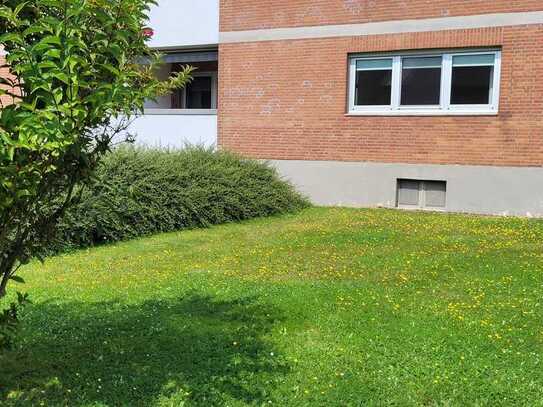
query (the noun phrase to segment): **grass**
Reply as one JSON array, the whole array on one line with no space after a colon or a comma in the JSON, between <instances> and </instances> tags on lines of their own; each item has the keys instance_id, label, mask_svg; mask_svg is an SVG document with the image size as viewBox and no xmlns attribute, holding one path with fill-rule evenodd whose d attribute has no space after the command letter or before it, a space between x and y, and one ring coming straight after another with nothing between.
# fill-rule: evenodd
<instances>
[{"instance_id":1,"label":"grass","mask_svg":"<svg viewBox=\"0 0 543 407\"><path fill-rule=\"evenodd\" d=\"M220 406L268 405L293 406L431 405L543 406L543 221L393 211L314 208L298 214L200 230L167 234L70 254L28 266L22 273L35 303L25 313L19 348L0 356L0 405L131 406Z\"/></svg>"}]
</instances>

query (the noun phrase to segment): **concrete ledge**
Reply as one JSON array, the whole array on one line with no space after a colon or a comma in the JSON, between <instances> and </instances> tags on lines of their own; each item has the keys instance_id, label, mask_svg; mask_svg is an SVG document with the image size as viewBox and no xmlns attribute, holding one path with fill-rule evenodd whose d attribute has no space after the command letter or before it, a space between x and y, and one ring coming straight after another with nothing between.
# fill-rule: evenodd
<instances>
[{"instance_id":1,"label":"concrete ledge","mask_svg":"<svg viewBox=\"0 0 543 407\"><path fill-rule=\"evenodd\" d=\"M280 174L291 181L316 204L325 206L378 207L396 208L396 196L397 178L447 181L447 200L445 211L495 215L506 215L536 217L543 217L543 167L509 167L442 165L392 164L384 163L322 161L290 161L274 160L269 162L276 167Z\"/></svg>"},{"instance_id":2,"label":"concrete ledge","mask_svg":"<svg viewBox=\"0 0 543 407\"><path fill-rule=\"evenodd\" d=\"M163 109L151 108L144 110L144 115L212 115L217 116L217 109Z\"/></svg>"},{"instance_id":3,"label":"concrete ledge","mask_svg":"<svg viewBox=\"0 0 543 407\"><path fill-rule=\"evenodd\" d=\"M235 43L269 41L327 38L409 33L484 28L522 25L543 24L543 11L502 13L433 18L402 20L369 23L353 24L329 25L302 27L266 29L224 32L219 32L219 43Z\"/></svg>"},{"instance_id":4,"label":"concrete ledge","mask_svg":"<svg viewBox=\"0 0 543 407\"><path fill-rule=\"evenodd\" d=\"M345 114L345 117L354 117L361 116L365 117L370 116L442 116L497 116L500 112L491 110L477 110L438 110L433 111L415 110L401 110L379 111L375 110L361 111L353 111Z\"/></svg>"}]
</instances>

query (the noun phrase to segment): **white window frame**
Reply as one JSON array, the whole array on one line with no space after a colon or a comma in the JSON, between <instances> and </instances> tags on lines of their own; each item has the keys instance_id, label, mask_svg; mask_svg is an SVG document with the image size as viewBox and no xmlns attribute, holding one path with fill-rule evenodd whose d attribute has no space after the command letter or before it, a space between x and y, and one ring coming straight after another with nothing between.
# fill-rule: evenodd
<instances>
[{"instance_id":1,"label":"white window frame","mask_svg":"<svg viewBox=\"0 0 543 407\"><path fill-rule=\"evenodd\" d=\"M408 52L399 54L357 55L350 57L349 72L348 115L484 115L496 115L499 110L499 104L501 69L501 51L496 49L482 49L484 50L460 51ZM494 55L493 76L491 82L489 104L481 105L451 105L453 56L466 56L468 55ZM417 106L401 106L402 60L409 57L442 57L442 70L440 100L439 105ZM392 59L392 85L391 104L384 106L359 106L355 105L357 62L363 60L375 60L377 59ZM486 64L463 65L466 66L490 66Z\"/></svg>"},{"instance_id":2,"label":"white window frame","mask_svg":"<svg viewBox=\"0 0 543 407\"><path fill-rule=\"evenodd\" d=\"M392 60L392 69L373 68L375 69L365 69L366 71L383 70L390 70L392 73L392 82L391 86L393 90L395 86L395 74L394 76L395 68L395 60L389 56L387 57L361 58L353 58L351 61L351 70L350 86L351 90L350 99L352 98L350 105L358 111L363 112L369 112L377 110L385 112L387 111L391 111L396 102L394 98L396 96L392 90L391 101L391 105L383 105L361 106L355 106L356 93L356 84L357 62L363 60ZM355 109L350 109L351 111Z\"/></svg>"}]
</instances>

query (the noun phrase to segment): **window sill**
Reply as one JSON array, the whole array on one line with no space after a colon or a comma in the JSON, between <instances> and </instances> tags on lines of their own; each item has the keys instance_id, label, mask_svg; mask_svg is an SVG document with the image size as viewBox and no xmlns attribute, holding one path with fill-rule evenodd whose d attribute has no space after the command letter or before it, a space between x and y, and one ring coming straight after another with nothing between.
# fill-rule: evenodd
<instances>
[{"instance_id":1,"label":"window sill","mask_svg":"<svg viewBox=\"0 0 543 407\"><path fill-rule=\"evenodd\" d=\"M448 208L444 207L427 207L404 205L397 205L396 204L395 209L411 211L433 212L446 212Z\"/></svg>"},{"instance_id":2,"label":"window sill","mask_svg":"<svg viewBox=\"0 0 543 407\"><path fill-rule=\"evenodd\" d=\"M396 110L392 111L374 110L370 110L366 111L353 111L345 114L345 116L497 116L499 111L489 110L458 110L454 111L434 110Z\"/></svg>"},{"instance_id":3,"label":"window sill","mask_svg":"<svg viewBox=\"0 0 543 407\"><path fill-rule=\"evenodd\" d=\"M151 108L147 109L144 109L144 115L217 115L217 109L164 109Z\"/></svg>"}]
</instances>

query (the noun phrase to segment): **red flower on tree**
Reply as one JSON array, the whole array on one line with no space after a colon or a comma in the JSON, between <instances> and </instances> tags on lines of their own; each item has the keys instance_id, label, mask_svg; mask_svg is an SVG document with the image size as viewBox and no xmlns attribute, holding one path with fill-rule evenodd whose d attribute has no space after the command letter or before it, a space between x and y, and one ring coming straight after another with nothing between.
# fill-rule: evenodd
<instances>
[{"instance_id":1,"label":"red flower on tree","mask_svg":"<svg viewBox=\"0 0 543 407\"><path fill-rule=\"evenodd\" d=\"M143 35L148 38L150 38L154 36L154 30L150 27L147 27L143 28Z\"/></svg>"}]
</instances>

